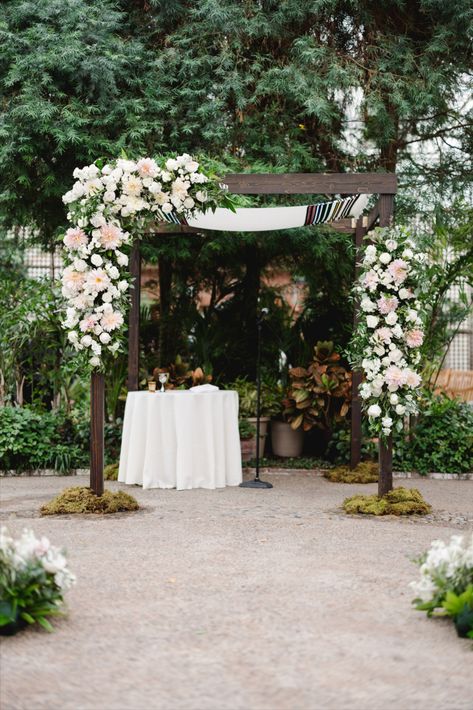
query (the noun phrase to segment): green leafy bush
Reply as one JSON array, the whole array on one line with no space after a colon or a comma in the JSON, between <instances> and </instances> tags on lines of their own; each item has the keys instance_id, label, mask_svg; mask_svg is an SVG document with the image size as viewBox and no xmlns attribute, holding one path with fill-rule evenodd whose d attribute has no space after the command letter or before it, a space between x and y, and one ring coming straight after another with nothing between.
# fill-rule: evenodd
<instances>
[{"instance_id":1,"label":"green leafy bush","mask_svg":"<svg viewBox=\"0 0 473 710\"><path fill-rule=\"evenodd\" d=\"M3 407L0 411L0 468L4 470L10 469L23 470L28 469L53 467L60 471L65 472L72 468L82 464L84 460L84 453L73 441L74 434L70 421L60 412L39 412L29 408Z\"/></svg>"},{"instance_id":2,"label":"green leafy bush","mask_svg":"<svg viewBox=\"0 0 473 710\"><path fill-rule=\"evenodd\" d=\"M427 394L417 423L410 439L396 438L394 445L394 458L393 462L395 470L414 471L425 474L431 472L454 473L465 473L473 471L473 407L463 402L446 397Z\"/></svg>"}]
</instances>

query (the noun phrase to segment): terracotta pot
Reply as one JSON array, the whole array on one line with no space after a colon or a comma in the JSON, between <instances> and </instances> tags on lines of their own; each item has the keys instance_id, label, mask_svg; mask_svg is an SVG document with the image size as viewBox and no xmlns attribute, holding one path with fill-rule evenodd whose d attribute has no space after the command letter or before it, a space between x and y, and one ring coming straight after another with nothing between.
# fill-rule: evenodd
<instances>
[{"instance_id":1,"label":"terracotta pot","mask_svg":"<svg viewBox=\"0 0 473 710\"><path fill-rule=\"evenodd\" d=\"M256 456L256 437L254 436L250 439L240 440L241 452L242 457L242 461L248 461L254 459Z\"/></svg>"},{"instance_id":2,"label":"terracotta pot","mask_svg":"<svg viewBox=\"0 0 473 710\"><path fill-rule=\"evenodd\" d=\"M293 430L288 423L275 420L271 421L271 440L273 452L276 456L291 458L300 456L302 452L303 446L304 433L301 428Z\"/></svg>"},{"instance_id":3,"label":"terracotta pot","mask_svg":"<svg viewBox=\"0 0 473 710\"><path fill-rule=\"evenodd\" d=\"M260 450L259 452L260 458L263 457L268 429L268 425L270 421L270 417L260 417ZM254 427L256 431L256 425L257 421L256 417L249 417L248 420ZM256 436L255 438L255 457L256 455Z\"/></svg>"}]
</instances>

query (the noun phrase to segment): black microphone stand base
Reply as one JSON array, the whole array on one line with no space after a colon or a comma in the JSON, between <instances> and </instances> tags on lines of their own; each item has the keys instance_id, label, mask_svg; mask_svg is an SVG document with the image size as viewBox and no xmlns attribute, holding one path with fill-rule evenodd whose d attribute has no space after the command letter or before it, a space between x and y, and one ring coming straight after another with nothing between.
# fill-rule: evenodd
<instances>
[{"instance_id":1,"label":"black microphone stand base","mask_svg":"<svg viewBox=\"0 0 473 710\"><path fill-rule=\"evenodd\" d=\"M274 487L271 483L263 481L258 478L256 478L253 480L244 481L238 485L241 487L246 488L265 489L269 489Z\"/></svg>"}]
</instances>

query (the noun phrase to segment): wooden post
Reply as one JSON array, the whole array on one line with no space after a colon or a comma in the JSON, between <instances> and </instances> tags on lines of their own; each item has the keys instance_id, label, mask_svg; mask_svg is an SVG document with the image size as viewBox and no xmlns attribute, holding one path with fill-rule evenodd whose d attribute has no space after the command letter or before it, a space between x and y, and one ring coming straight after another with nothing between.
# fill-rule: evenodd
<instances>
[{"instance_id":1,"label":"wooden post","mask_svg":"<svg viewBox=\"0 0 473 710\"><path fill-rule=\"evenodd\" d=\"M378 495L383 496L393 488L392 463L393 456L392 447L392 435L384 442L380 439L379 446L379 472ZM390 225L392 220L394 208L394 194L381 194L379 201L379 223L382 228Z\"/></svg>"},{"instance_id":2,"label":"wooden post","mask_svg":"<svg viewBox=\"0 0 473 710\"><path fill-rule=\"evenodd\" d=\"M103 480L104 452L104 374L93 372L91 376L91 427L90 450L90 487L95 494L99 496L103 494L104 487Z\"/></svg>"},{"instance_id":3,"label":"wooden post","mask_svg":"<svg viewBox=\"0 0 473 710\"><path fill-rule=\"evenodd\" d=\"M351 445L350 468L353 469L357 466L361 459L362 429L362 423L361 400L359 394L359 387L362 381L362 370L357 370L352 372L352 390L351 413ZM355 239L355 280L359 272L358 262L365 230L363 226L363 217L361 216L356 222ZM355 329L359 321L359 303L355 303L354 318Z\"/></svg>"},{"instance_id":4,"label":"wooden post","mask_svg":"<svg viewBox=\"0 0 473 710\"><path fill-rule=\"evenodd\" d=\"M127 387L128 391L136 391L139 387L139 341L140 319L140 293L141 271L141 261L139 244L139 240L135 239L132 249L130 260L130 272L133 279L133 287L131 293L131 302L129 314L128 345L128 372Z\"/></svg>"},{"instance_id":5,"label":"wooden post","mask_svg":"<svg viewBox=\"0 0 473 710\"><path fill-rule=\"evenodd\" d=\"M393 486L392 463L393 454L392 447L392 433L385 442L380 439L379 444L379 461L380 471L378 487L378 494L380 497L392 490Z\"/></svg>"}]
</instances>

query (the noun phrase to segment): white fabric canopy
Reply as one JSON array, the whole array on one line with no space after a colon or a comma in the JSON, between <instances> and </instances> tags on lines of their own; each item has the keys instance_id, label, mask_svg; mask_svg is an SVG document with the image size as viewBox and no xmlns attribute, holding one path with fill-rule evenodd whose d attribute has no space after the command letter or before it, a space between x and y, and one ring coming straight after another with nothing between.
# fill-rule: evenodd
<instances>
[{"instance_id":1,"label":"white fabric canopy","mask_svg":"<svg viewBox=\"0 0 473 710\"><path fill-rule=\"evenodd\" d=\"M361 194L312 205L281 207L247 208L237 208L235 213L225 208L217 208L215 212L209 211L204 214L200 213L194 217L187 220L180 218L175 215L166 215L159 210L155 213L163 221L185 224L196 229L243 232L270 231L294 228L303 226L330 222L349 217L357 219L361 215L367 204L370 196L365 194Z\"/></svg>"}]
</instances>

